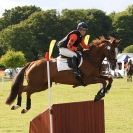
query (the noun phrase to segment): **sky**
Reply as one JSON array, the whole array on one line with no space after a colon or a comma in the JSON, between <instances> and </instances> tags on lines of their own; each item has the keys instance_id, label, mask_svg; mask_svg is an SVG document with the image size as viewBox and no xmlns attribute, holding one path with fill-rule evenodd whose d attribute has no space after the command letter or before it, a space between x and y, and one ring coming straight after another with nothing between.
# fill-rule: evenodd
<instances>
[{"instance_id":1,"label":"sky","mask_svg":"<svg viewBox=\"0 0 133 133\"><path fill-rule=\"evenodd\" d=\"M133 4L133 0L0 0L0 15L1 17L3 12L4 14L5 9L9 9L13 8L17 6L32 5L38 6L44 10L49 9L56 9L60 11L63 9L88 9L93 8L100 9L107 13L108 14L114 11L117 12L124 11L129 5Z\"/></svg>"}]
</instances>

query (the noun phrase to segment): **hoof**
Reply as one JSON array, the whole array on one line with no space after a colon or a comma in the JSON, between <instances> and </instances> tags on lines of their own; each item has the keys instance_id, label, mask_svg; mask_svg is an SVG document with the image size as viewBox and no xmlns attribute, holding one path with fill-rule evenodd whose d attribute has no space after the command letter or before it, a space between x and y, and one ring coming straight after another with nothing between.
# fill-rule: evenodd
<instances>
[{"instance_id":1,"label":"hoof","mask_svg":"<svg viewBox=\"0 0 133 133\"><path fill-rule=\"evenodd\" d=\"M15 110L21 107L19 105L15 105L11 107L11 110Z\"/></svg>"},{"instance_id":2,"label":"hoof","mask_svg":"<svg viewBox=\"0 0 133 133\"><path fill-rule=\"evenodd\" d=\"M96 102L102 99L105 95L106 94L103 93L96 95L94 99L94 102Z\"/></svg>"},{"instance_id":3,"label":"hoof","mask_svg":"<svg viewBox=\"0 0 133 133\"><path fill-rule=\"evenodd\" d=\"M28 110L27 109L23 109L21 112L21 114L24 114L28 112Z\"/></svg>"}]
</instances>

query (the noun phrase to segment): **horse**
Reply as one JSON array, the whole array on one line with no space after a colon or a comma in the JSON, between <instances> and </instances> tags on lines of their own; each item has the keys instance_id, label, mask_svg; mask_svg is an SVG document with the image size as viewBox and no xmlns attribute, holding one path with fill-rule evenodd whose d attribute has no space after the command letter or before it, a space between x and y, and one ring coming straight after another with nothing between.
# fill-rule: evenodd
<instances>
[{"instance_id":1,"label":"horse","mask_svg":"<svg viewBox=\"0 0 133 133\"><path fill-rule=\"evenodd\" d=\"M133 65L131 59L128 63L126 71L127 73L127 82L131 81L132 83L133 70Z\"/></svg>"},{"instance_id":2,"label":"horse","mask_svg":"<svg viewBox=\"0 0 133 133\"><path fill-rule=\"evenodd\" d=\"M102 84L102 86L96 95L94 99L94 101L98 101L105 96L105 95L110 89L113 81L112 77L111 77L100 75L100 69L103 59L104 61L105 56L109 62L112 69L115 69L116 65L116 54L115 49L118 45L120 41L118 39L111 37L108 39L102 36L93 40L93 45L90 50L84 50L82 51L83 61L82 65L80 67L81 72L82 70L83 76L83 81L84 81L86 85L100 83ZM41 59L36 61L30 62L22 68L22 69L15 78L12 84L10 93L6 101L6 104L11 105L17 97L17 104L16 106L12 106L11 109L14 110L20 107L21 107L22 96L22 92L26 92L27 98L26 108L21 111L21 113L26 113L31 107L31 96L33 93L42 91L48 89L47 70L47 63L45 59ZM72 70L58 71L57 68L57 63L56 59L52 60L52 58L49 63L50 63L50 79L51 81L50 86L52 87L53 82L62 84L73 85L77 84L77 79L76 81L75 76ZM27 85L23 85L24 78L24 76L27 81ZM106 79L108 81L108 85L106 81Z\"/></svg>"}]
</instances>

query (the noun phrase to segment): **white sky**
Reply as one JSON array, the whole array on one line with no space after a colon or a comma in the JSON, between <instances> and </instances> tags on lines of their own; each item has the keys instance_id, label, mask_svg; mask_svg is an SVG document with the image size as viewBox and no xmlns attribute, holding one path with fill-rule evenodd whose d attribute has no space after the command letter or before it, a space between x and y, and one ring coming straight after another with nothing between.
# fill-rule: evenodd
<instances>
[{"instance_id":1,"label":"white sky","mask_svg":"<svg viewBox=\"0 0 133 133\"><path fill-rule=\"evenodd\" d=\"M3 14L5 9L9 9L13 8L17 6L32 5L34 5L42 8L43 9L56 9L60 10L65 8L72 9L78 8L79 9L86 9L93 8L100 9L104 11L108 14L114 11L117 12L125 10L129 5L133 4L133 0L0 0L0 16L2 16L2 12Z\"/></svg>"}]
</instances>

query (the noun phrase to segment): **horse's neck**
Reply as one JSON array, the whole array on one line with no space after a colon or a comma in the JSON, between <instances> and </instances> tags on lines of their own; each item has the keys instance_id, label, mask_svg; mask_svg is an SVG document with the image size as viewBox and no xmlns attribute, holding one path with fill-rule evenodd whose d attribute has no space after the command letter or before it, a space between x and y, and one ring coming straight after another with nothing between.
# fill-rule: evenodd
<instances>
[{"instance_id":1,"label":"horse's neck","mask_svg":"<svg viewBox=\"0 0 133 133\"><path fill-rule=\"evenodd\" d=\"M99 48L93 47L94 48L89 51L87 51L87 57L89 61L92 65L96 67L100 67L105 57L103 52L103 48Z\"/></svg>"}]
</instances>

